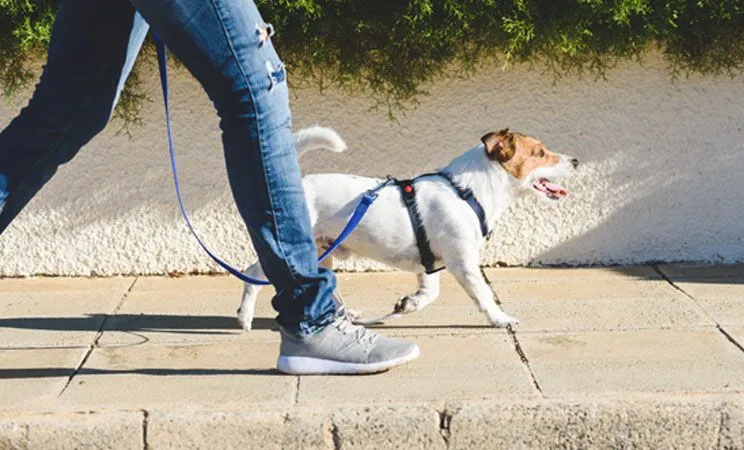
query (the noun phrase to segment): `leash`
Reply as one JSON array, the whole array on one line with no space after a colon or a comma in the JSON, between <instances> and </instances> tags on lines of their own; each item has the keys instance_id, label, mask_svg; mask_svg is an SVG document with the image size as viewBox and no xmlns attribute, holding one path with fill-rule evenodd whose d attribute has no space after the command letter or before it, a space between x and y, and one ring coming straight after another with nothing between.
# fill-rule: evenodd
<instances>
[{"instance_id":1,"label":"leash","mask_svg":"<svg viewBox=\"0 0 744 450\"><path fill-rule=\"evenodd\" d=\"M179 206L183 217L190 231L204 251L221 267L234 276L244 282L255 285L270 285L269 281L249 277L222 260L211 251L201 239L197 233L186 211L181 193L172 134L169 106L169 95L167 71L167 56L165 44L156 36L155 39L164 105L171 166ZM319 263L328 257L335 249L339 247L359 224L369 208L377 198L381 189L390 184L391 180L386 180L376 187L365 192L349 221L338 237L324 253L318 259Z\"/></svg>"}]
</instances>

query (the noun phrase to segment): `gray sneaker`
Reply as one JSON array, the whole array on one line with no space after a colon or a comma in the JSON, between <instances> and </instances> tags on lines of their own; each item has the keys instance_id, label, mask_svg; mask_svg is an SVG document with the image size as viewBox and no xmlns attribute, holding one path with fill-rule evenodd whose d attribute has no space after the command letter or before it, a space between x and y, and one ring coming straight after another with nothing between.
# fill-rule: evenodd
<instances>
[{"instance_id":1,"label":"gray sneaker","mask_svg":"<svg viewBox=\"0 0 744 450\"><path fill-rule=\"evenodd\" d=\"M410 361L418 357L420 353L419 347L414 343L389 339L358 325L354 325L346 315L342 315L332 323L317 333L303 338L293 336L281 330L281 343L277 366L278 370L284 373L297 375L318 374L363 374L381 372Z\"/></svg>"}]
</instances>

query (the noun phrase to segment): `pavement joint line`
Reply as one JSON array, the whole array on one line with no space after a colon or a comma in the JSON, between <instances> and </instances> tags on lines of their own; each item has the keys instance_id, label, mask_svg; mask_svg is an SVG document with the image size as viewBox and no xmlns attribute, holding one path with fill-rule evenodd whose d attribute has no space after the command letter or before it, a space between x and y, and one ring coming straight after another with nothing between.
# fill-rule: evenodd
<instances>
[{"instance_id":1,"label":"pavement joint line","mask_svg":"<svg viewBox=\"0 0 744 450\"><path fill-rule=\"evenodd\" d=\"M440 419L440 433L445 443L446 448L450 448L450 442L452 434L451 431L451 424L453 416L446 408L444 410L438 411Z\"/></svg>"},{"instance_id":2,"label":"pavement joint line","mask_svg":"<svg viewBox=\"0 0 744 450\"><path fill-rule=\"evenodd\" d=\"M714 323L717 330L732 344L744 354L744 345L738 341L721 326L721 324L702 307L693 296L680 287L676 285L672 279L670 278L655 264L652 267L658 274L674 288L687 297L696 307L700 311Z\"/></svg>"},{"instance_id":3,"label":"pavement joint line","mask_svg":"<svg viewBox=\"0 0 744 450\"><path fill-rule=\"evenodd\" d=\"M143 408L141 411L143 413L142 432L143 450L148 450L150 449L148 441L148 436L149 416L149 412Z\"/></svg>"},{"instance_id":4,"label":"pavement joint line","mask_svg":"<svg viewBox=\"0 0 744 450\"><path fill-rule=\"evenodd\" d=\"M342 444L339 432L338 426L334 422L332 418L331 420L330 427L330 431L334 450L341 450Z\"/></svg>"},{"instance_id":5,"label":"pavement joint line","mask_svg":"<svg viewBox=\"0 0 744 450\"><path fill-rule=\"evenodd\" d=\"M92 343L89 345L87 350L83 357L61 390L57 397L61 397L66 391L71 384L74 378L80 371L87 361L95 348L98 348L98 344L104 332L105 326L109 318L117 314L124 302L128 297L139 278L137 275L123 294L111 314L106 314L101 323L94 339Z\"/></svg>"},{"instance_id":6,"label":"pavement joint line","mask_svg":"<svg viewBox=\"0 0 744 450\"><path fill-rule=\"evenodd\" d=\"M300 388L301 380L301 376L298 375L296 378L297 378L296 384L294 385L293 398L293 406L294 406L298 405L299 401Z\"/></svg>"},{"instance_id":7,"label":"pavement joint line","mask_svg":"<svg viewBox=\"0 0 744 450\"><path fill-rule=\"evenodd\" d=\"M533 386L539 396L545 398L543 391L530 365L530 363L520 344L516 335L516 331L512 325L508 325L506 328L507 332L511 339L516 352L527 371L531 380ZM503 305L497 293L486 275L485 271L481 266L481 273L493 294L495 303L500 307Z\"/></svg>"},{"instance_id":8,"label":"pavement joint line","mask_svg":"<svg viewBox=\"0 0 744 450\"><path fill-rule=\"evenodd\" d=\"M744 352L744 346L740 343L722 327L718 324L717 327L718 331L724 335L727 339L728 340L741 351Z\"/></svg>"},{"instance_id":9,"label":"pavement joint line","mask_svg":"<svg viewBox=\"0 0 744 450\"><path fill-rule=\"evenodd\" d=\"M720 418L718 428L717 428L714 441L715 441L715 448L723 448L722 441L722 436L726 421L727 417L725 403L723 408L721 408L720 414Z\"/></svg>"}]
</instances>

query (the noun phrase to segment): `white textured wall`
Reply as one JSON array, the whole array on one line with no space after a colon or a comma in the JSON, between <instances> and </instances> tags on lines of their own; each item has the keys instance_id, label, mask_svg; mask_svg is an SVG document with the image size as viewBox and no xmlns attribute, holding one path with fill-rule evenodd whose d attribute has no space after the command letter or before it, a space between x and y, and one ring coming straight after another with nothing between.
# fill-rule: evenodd
<instances>
[{"instance_id":1,"label":"white textured wall","mask_svg":"<svg viewBox=\"0 0 744 450\"><path fill-rule=\"evenodd\" d=\"M744 78L692 78L672 81L659 58L651 56L642 67L632 62L613 70L606 81L561 79L520 68L485 71L470 78L445 81L432 85L418 108L391 124L384 111L370 111L369 99L348 97L332 90L321 95L312 89L295 90L292 102L296 128L316 123L335 127L351 146L347 154L313 154L303 161L304 172L339 171L380 176L390 173L403 177L434 169L478 142L483 132L507 126L541 138L552 149L577 156L583 162L578 176L563 184L572 192L569 200L552 204L529 198L517 202L502 220L483 254L484 264L607 264L664 261L734 262L744 260L744 202L742 193L744 149ZM134 139L114 134L120 124L113 123L58 174L0 238L0 276L43 274L76 275L144 274L216 270L188 233L178 213L170 175L157 80L153 72L147 89L153 101L145 109L146 124L134 130ZM255 257L228 190L216 116L198 84L183 72L173 80L172 105L177 148L187 205L203 237L218 254L241 267ZM27 98L18 98L15 103L0 105L0 124L7 124ZM361 269L379 266L362 261L344 267Z\"/></svg>"}]
</instances>

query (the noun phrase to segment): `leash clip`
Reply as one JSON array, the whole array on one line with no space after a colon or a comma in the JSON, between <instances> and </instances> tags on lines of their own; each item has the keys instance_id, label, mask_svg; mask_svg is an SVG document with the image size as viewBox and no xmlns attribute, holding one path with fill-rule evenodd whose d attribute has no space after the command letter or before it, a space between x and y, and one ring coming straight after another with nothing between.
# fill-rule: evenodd
<instances>
[{"instance_id":1,"label":"leash clip","mask_svg":"<svg viewBox=\"0 0 744 450\"><path fill-rule=\"evenodd\" d=\"M370 203L374 201L378 198L379 194L378 193L375 189L368 189L363 196L363 201Z\"/></svg>"}]
</instances>

